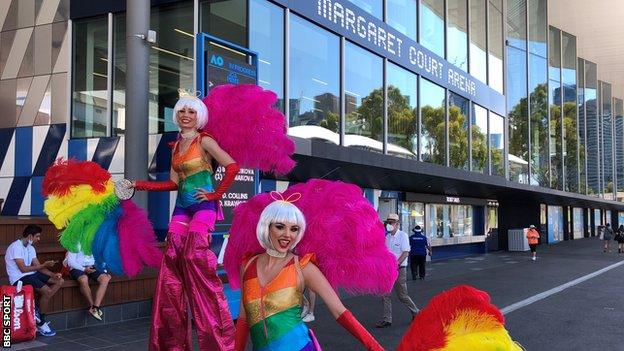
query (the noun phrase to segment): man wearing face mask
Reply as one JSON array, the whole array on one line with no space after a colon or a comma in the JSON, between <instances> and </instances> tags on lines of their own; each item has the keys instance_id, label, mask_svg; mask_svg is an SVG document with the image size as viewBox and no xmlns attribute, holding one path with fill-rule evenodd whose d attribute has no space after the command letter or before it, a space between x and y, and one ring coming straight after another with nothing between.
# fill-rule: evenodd
<instances>
[{"instance_id":1,"label":"man wearing face mask","mask_svg":"<svg viewBox=\"0 0 624 351\"><path fill-rule=\"evenodd\" d=\"M419 310L408 294L407 287L407 277L406 273L407 265L407 260L410 250L409 238L406 233L398 229L399 222L399 218L398 214L393 213L388 215L385 225L386 229L386 245L391 252L397 257L397 268L399 272L397 279L394 284L393 290L396 294L398 298L410 311L412 318L419 312ZM384 309L382 320L378 322L376 326L380 328L391 326L392 322L392 304L390 294L382 297Z\"/></svg>"},{"instance_id":2,"label":"man wearing face mask","mask_svg":"<svg viewBox=\"0 0 624 351\"><path fill-rule=\"evenodd\" d=\"M53 336L57 333L49 327L49 321L46 321L44 313L48 311L49 302L54 294L60 289L63 283L62 275L48 270L57 263L51 260L41 264L36 257L36 252L34 246L41 238L42 228L36 225L31 225L26 226L22 238L16 240L7 248L5 256L5 262L10 284L15 285L20 281L25 285L31 285L40 297L38 303L40 313L36 313L35 317L39 334L46 336Z\"/></svg>"}]
</instances>

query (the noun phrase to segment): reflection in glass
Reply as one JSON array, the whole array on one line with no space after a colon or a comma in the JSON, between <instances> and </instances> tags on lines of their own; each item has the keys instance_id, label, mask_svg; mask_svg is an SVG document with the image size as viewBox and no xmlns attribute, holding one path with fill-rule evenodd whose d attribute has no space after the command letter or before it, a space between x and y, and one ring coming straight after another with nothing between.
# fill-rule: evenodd
<instances>
[{"instance_id":1,"label":"reflection in glass","mask_svg":"<svg viewBox=\"0 0 624 351\"><path fill-rule=\"evenodd\" d=\"M441 57L445 58L444 45L445 40L444 27L444 1L434 0L421 0L420 13L420 44L432 51Z\"/></svg>"},{"instance_id":2,"label":"reflection in glass","mask_svg":"<svg viewBox=\"0 0 624 351\"><path fill-rule=\"evenodd\" d=\"M507 35L508 45L515 47L522 50L526 50L526 41L527 35L526 30L527 26L526 19L526 0L507 0Z\"/></svg>"},{"instance_id":3,"label":"reflection in glass","mask_svg":"<svg viewBox=\"0 0 624 351\"><path fill-rule=\"evenodd\" d=\"M386 22L395 29L412 39L417 40L416 34L417 30L417 20L416 16L417 10L417 0L386 0Z\"/></svg>"},{"instance_id":4,"label":"reflection in glass","mask_svg":"<svg viewBox=\"0 0 624 351\"><path fill-rule=\"evenodd\" d=\"M77 138L99 137L106 136L108 123L107 110L107 85L108 73L107 68L108 56L108 47L107 43L108 33L108 22L106 17L97 18L74 23L73 44L73 63L72 124L72 137Z\"/></svg>"},{"instance_id":5,"label":"reflection in glass","mask_svg":"<svg viewBox=\"0 0 624 351\"><path fill-rule=\"evenodd\" d=\"M566 33L562 33L562 58L563 118L564 156L565 178L565 191L578 192L578 150L577 115L576 96L577 98L576 83L576 38Z\"/></svg>"},{"instance_id":6,"label":"reflection in glass","mask_svg":"<svg viewBox=\"0 0 624 351\"><path fill-rule=\"evenodd\" d=\"M387 138L388 142L387 152L396 156L415 158L417 154L417 141L418 135L417 112L417 76L389 62L387 66L388 106L388 134Z\"/></svg>"},{"instance_id":7,"label":"reflection in glass","mask_svg":"<svg viewBox=\"0 0 624 351\"><path fill-rule=\"evenodd\" d=\"M150 17L150 27L159 33L157 43L150 45L149 72L149 133L153 134L179 130L173 121L173 108L179 97L178 88L194 90L193 80L194 64L193 8L192 3L177 3L152 7ZM126 84L125 14L121 14L114 17L114 49L115 55L113 81L113 134L124 134L126 115L125 102Z\"/></svg>"},{"instance_id":8,"label":"reflection in glass","mask_svg":"<svg viewBox=\"0 0 624 351\"><path fill-rule=\"evenodd\" d=\"M283 23L283 10L279 7L263 0L250 0L250 28L249 37L251 50L259 53L258 62L258 82L260 86L276 93L278 97L277 105L280 110L284 111L283 66L284 66L283 51L284 32Z\"/></svg>"},{"instance_id":9,"label":"reflection in glass","mask_svg":"<svg viewBox=\"0 0 624 351\"><path fill-rule=\"evenodd\" d=\"M227 0L223 1L202 0L200 4L200 31L204 32L243 47L247 47L247 0ZM188 24L192 27L193 23L192 19Z\"/></svg>"},{"instance_id":10,"label":"reflection in glass","mask_svg":"<svg viewBox=\"0 0 624 351\"><path fill-rule=\"evenodd\" d=\"M362 9L381 20L384 12L382 10L383 6L383 0L348 0L353 3Z\"/></svg>"},{"instance_id":11,"label":"reflection in glass","mask_svg":"<svg viewBox=\"0 0 624 351\"><path fill-rule=\"evenodd\" d=\"M616 171L617 179L617 193L616 200L621 202L624 198L624 107L622 99L613 98L613 103L614 126L615 144ZM624 224L621 220L619 224Z\"/></svg>"},{"instance_id":12,"label":"reflection in glass","mask_svg":"<svg viewBox=\"0 0 624 351\"><path fill-rule=\"evenodd\" d=\"M290 110L289 121L289 134L309 138L318 138L339 144L340 109L339 86L339 62L340 42L338 37L295 15L290 15L290 52L289 75L290 79L289 94L290 98L289 105Z\"/></svg>"},{"instance_id":13,"label":"reflection in glass","mask_svg":"<svg viewBox=\"0 0 624 351\"><path fill-rule=\"evenodd\" d=\"M374 151L382 151L374 141L383 142L383 105L384 101L383 94L383 62L381 58L354 44L347 42L345 46L345 62L350 63L345 68L345 131L346 137L345 144L364 148ZM360 138L353 137L360 136Z\"/></svg>"},{"instance_id":14,"label":"reflection in glass","mask_svg":"<svg viewBox=\"0 0 624 351\"><path fill-rule=\"evenodd\" d=\"M546 187L550 187L549 130L548 107L547 70L547 62L545 58L530 53L530 61L529 65L530 69L529 81L530 107L531 118L530 122L531 140L531 184Z\"/></svg>"},{"instance_id":15,"label":"reflection in glass","mask_svg":"<svg viewBox=\"0 0 624 351\"><path fill-rule=\"evenodd\" d=\"M408 202L400 202L400 214L402 226L402 230L406 232L411 234L415 226L418 225L424 230L425 225L424 221L425 217L424 208L424 203Z\"/></svg>"},{"instance_id":16,"label":"reflection in glass","mask_svg":"<svg viewBox=\"0 0 624 351\"><path fill-rule=\"evenodd\" d=\"M430 239L443 238L449 238L467 236L473 236L472 206L464 205L426 204L426 209L427 217L426 234Z\"/></svg>"},{"instance_id":17,"label":"reflection in glass","mask_svg":"<svg viewBox=\"0 0 624 351\"><path fill-rule=\"evenodd\" d=\"M587 174L586 169L587 166L586 161L586 155L587 153L586 148L587 144L586 129L585 102L584 104L585 78L584 59L579 58L577 62L578 71L577 78L577 95L578 117L578 132L579 152L578 156L579 160L579 193L586 194L587 190L586 184L587 180L586 175Z\"/></svg>"},{"instance_id":18,"label":"reflection in glass","mask_svg":"<svg viewBox=\"0 0 624 351\"><path fill-rule=\"evenodd\" d=\"M467 10L467 0L447 0L448 21L447 32L447 61L465 71L468 69L467 36L467 32L468 26L467 21L468 17Z\"/></svg>"},{"instance_id":19,"label":"reflection in glass","mask_svg":"<svg viewBox=\"0 0 624 351\"><path fill-rule=\"evenodd\" d=\"M487 173L488 145L487 134L488 136L488 111L479 105L473 104L473 107L471 117L471 125L472 139L471 143L472 155L472 171L483 173Z\"/></svg>"},{"instance_id":20,"label":"reflection in glass","mask_svg":"<svg viewBox=\"0 0 624 351\"><path fill-rule=\"evenodd\" d=\"M549 27L549 98L550 120L550 153L551 175L551 187L559 190L563 190L563 158L564 152L563 147L562 122L562 105L561 76L561 42L560 37L561 31L553 27Z\"/></svg>"},{"instance_id":21,"label":"reflection in glass","mask_svg":"<svg viewBox=\"0 0 624 351\"><path fill-rule=\"evenodd\" d=\"M596 196L600 195L599 156L599 138L598 133L599 127L598 120L597 87L597 66L594 62L585 61L585 87L584 96L586 123L587 144L587 172L588 194Z\"/></svg>"},{"instance_id":22,"label":"reflection in glass","mask_svg":"<svg viewBox=\"0 0 624 351\"><path fill-rule=\"evenodd\" d=\"M485 83L487 83L487 57L486 53L487 49L486 7L487 0L469 0L470 6L470 74Z\"/></svg>"},{"instance_id":23,"label":"reflection in glass","mask_svg":"<svg viewBox=\"0 0 624 351\"><path fill-rule=\"evenodd\" d=\"M446 165L446 149L445 145L446 139L445 106L445 89L433 83L421 78L420 81L420 91L421 131L420 152L422 161L442 165Z\"/></svg>"},{"instance_id":24,"label":"reflection in glass","mask_svg":"<svg viewBox=\"0 0 624 351\"><path fill-rule=\"evenodd\" d=\"M449 93L449 116L448 129L450 166L454 168L468 170L468 157L469 147L468 142L469 120L470 111L469 106L469 100L466 99L454 93Z\"/></svg>"},{"instance_id":25,"label":"reflection in glass","mask_svg":"<svg viewBox=\"0 0 624 351\"><path fill-rule=\"evenodd\" d=\"M508 76L509 80L508 85L507 100L509 135L509 174L510 180L526 184L528 183L528 111L526 83L526 52L510 46L508 49Z\"/></svg>"},{"instance_id":26,"label":"reflection in glass","mask_svg":"<svg viewBox=\"0 0 624 351\"><path fill-rule=\"evenodd\" d=\"M529 21L529 52L541 56L545 58L547 54L547 30L548 26L547 21L547 0L528 0Z\"/></svg>"},{"instance_id":27,"label":"reflection in glass","mask_svg":"<svg viewBox=\"0 0 624 351\"><path fill-rule=\"evenodd\" d=\"M494 175L505 176L504 163L504 147L505 143L504 136L504 121L503 117L491 112L489 114L489 134L491 166L491 174Z\"/></svg>"},{"instance_id":28,"label":"reflection in glass","mask_svg":"<svg viewBox=\"0 0 624 351\"><path fill-rule=\"evenodd\" d=\"M488 55L488 83L490 87L502 93L503 91L503 77L504 73L503 66L503 11L502 0L489 0L489 11L488 15L489 29L489 37L488 46L489 50Z\"/></svg>"},{"instance_id":29,"label":"reflection in glass","mask_svg":"<svg viewBox=\"0 0 624 351\"><path fill-rule=\"evenodd\" d=\"M601 82L602 121L602 130L601 134L603 153L603 173L604 180L603 187L604 199L612 200L614 195L613 180L613 134L612 105L611 84L603 82Z\"/></svg>"}]
</instances>

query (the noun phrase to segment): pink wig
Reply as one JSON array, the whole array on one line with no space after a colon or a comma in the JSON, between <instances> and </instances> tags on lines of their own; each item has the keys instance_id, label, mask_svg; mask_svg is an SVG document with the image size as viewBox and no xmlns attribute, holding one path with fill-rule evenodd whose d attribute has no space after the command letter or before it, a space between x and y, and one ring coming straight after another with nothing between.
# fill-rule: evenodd
<instances>
[{"instance_id":1,"label":"pink wig","mask_svg":"<svg viewBox=\"0 0 624 351\"><path fill-rule=\"evenodd\" d=\"M286 136L286 117L274 107L277 97L275 93L267 91L256 85L221 85L212 89L204 101L208 108L210 116L206 125L202 131L209 133L230 156L243 167L250 168L258 168L265 172L272 172L276 174L286 174L294 167L295 163L290 157L295 151L294 143Z\"/></svg>"},{"instance_id":2,"label":"pink wig","mask_svg":"<svg viewBox=\"0 0 624 351\"><path fill-rule=\"evenodd\" d=\"M386 294L390 292L397 277L396 258L385 246L385 231L376 211L364 197L361 189L354 185L336 181L313 179L305 183L295 185L287 189L284 193L285 198L294 193L301 193L301 199L294 203L303 213L306 219L306 232L297 247L297 254L315 253L319 268L334 288L341 288L352 293ZM224 259L224 263L232 289L239 287L239 272L242 261L251 254L264 252L256 238L256 227L262 211L272 200L269 194L259 194L247 202L236 207Z\"/></svg>"}]
</instances>

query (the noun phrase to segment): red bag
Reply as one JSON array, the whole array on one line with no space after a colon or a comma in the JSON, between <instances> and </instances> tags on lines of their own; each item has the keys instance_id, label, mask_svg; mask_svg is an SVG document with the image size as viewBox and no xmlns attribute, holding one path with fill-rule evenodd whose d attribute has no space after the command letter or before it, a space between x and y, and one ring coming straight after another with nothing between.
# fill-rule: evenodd
<instances>
[{"instance_id":1,"label":"red bag","mask_svg":"<svg viewBox=\"0 0 624 351\"><path fill-rule=\"evenodd\" d=\"M2 343L3 347L10 347L12 343L27 341L35 339L36 333L34 294L32 285L24 285L19 293L15 286L4 286L0 287L2 294Z\"/></svg>"}]
</instances>

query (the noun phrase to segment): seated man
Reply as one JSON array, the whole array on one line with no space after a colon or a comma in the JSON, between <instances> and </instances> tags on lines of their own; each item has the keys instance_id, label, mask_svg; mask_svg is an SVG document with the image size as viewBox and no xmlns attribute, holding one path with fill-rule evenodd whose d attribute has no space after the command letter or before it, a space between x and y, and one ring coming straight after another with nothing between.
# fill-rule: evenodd
<instances>
[{"instance_id":1,"label":"seated man","mask_svg":"<svg viewBox=\"0 0 624 351\"><path fill-rule=\"evenodd\" d=\"M103 313L100 306L105 294L111 276L104 271L97 270L94 266L95 261L92 255L86 255L81 252L76 253L68 252L67 255L67 264L70 269L69 273L72 279L78 280L80 291L87 300L90 306L88 311L95 319L102 320ZM93 296L89 284L89 279L99 284L95 294L95 299Z\"/></svg>"},{"instance_id":2,"label":"seated man","mask_svg":"<svg viewBox=\"0 0 624 351\"><path fill-rule=\"evenodd\" d=\"M7 248L5 259L6 267L11 285L16 285L20 280L25 285L31 285L39 296L39 313L36 313L36 319L38 332L44 336L54 336L56 333L50 326L48 321L46 321L45 314L48 310L49 302L53 295L61 288L63 281L61 274L52 272L48 269L55 265L56 261L47 261L42 264L37 259L35 249L33 245L40 241L42 229L38 225L30 225L26 226L21 239L18 239Z\"/></svg>"}]
</instances>

